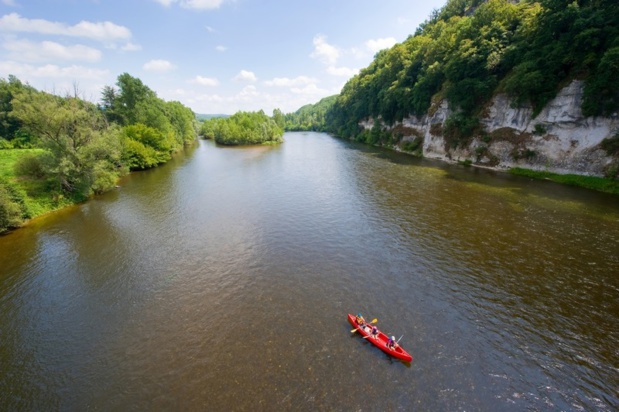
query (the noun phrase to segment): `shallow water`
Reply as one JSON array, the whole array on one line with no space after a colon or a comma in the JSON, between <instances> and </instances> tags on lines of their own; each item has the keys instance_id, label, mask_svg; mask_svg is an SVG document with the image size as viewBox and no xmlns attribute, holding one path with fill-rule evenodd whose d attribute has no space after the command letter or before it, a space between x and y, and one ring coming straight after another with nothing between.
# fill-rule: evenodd
<instances>
[{"instance_id":1,"label":"shallow water","mask_svg":"<svg viewBox=\"0 0 619 412\"><path fill-rule=\"evenodd\" d=\"M224 148L204 141L163 167L126 177L118 190L37 221L0 239L0 405L9 410L203 409L208 410L617 410L619 399L619 204L614 196L486 171L452 166L342 141L317 133L287 133L283 145L270 147ZM361 311L368 319L377 318L380 330L403 337L400 343L415 357L410 364L394 360L351 332L345 314Z\"/></svg>"}]
</instances>

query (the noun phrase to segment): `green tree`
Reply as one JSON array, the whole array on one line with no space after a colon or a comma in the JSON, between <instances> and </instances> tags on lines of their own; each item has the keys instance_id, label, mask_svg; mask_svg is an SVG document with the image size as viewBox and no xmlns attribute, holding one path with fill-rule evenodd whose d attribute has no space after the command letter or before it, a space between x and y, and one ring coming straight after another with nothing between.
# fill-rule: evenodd
<instances>
[{"instance_id":1,"label":"green tree","mask_svg":"<svg viewBox=\"0 0 619 412\"><path fill-rule=\"evenodd\" d=\"M0 179L0 234L9 230L19 227L26 218L30 217L30 215L25 204L24 195L15 186L4 179Z\"/></svg>"},{"instance_id":2,"label":"green tree","mask_svg":"<svg viewBox=\"0 0 619 412\"><path fill-rule=\"evenodd\" d=\"M267 116L262 110L258 112L238 112L227 118L212 119L204 122L202 128L203 135L208 138L211 134L217 143L227 145L243 145L273 143L282 143L283 129L277 125L274 119Z\"/></svg>"},{"instance_id":3,"label":"green tree","mask_svg":"<svg viewBox=\"0 0 619 412\"><path fill-rule=\"evenodd\" d=\"M13 108L12 115L16 117L30 133L37 136L40 147L48 150L52 160L46 164L45 174L55 182L56 191L70 193L78 198L85 198L93 192L93 184L96 179L93 169L101 158L115 158L111 153L100 154L114 146L114 135L107 133L107 123L95 105L77 98L65 98L28 89L20 92L12 100ZM88 147L96 144L99 150L94 152Z\"/></svg>"}]
</instances>

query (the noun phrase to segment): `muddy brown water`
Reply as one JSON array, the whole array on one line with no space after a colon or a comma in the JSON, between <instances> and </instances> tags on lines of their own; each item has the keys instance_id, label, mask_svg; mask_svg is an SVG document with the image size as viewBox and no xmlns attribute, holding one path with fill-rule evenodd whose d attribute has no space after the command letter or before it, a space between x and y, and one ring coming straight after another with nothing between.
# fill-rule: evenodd
<instances>
[{"instance_id":1,"label":"muddy brown water","mask_svg":"<svg viewBox=\"0 0 619 412\"><path fill-rule=\"evenodd\" d=\"M617 410L619 403L619 205L615 196L492 172L447 165L339 140L320 133L287 133L282 146L223 149L206 140L162 167L126 177L120 188L81 205L40 219L0 239L0 410L476 410ZM377 318L380 330L402 337L401 345L415 357L409 365L393 359L351 332L345 315L361 311L366 318Z\"/></svg>"}]
</instances>

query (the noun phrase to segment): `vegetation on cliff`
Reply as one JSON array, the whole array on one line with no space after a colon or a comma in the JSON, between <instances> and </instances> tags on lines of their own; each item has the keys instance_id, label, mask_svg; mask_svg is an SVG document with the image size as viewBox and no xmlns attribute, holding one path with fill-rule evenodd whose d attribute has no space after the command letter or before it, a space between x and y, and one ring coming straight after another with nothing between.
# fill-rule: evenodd
<instances>
[{"instance_id":1,"label":"vegetation on cliff","mask_svg":"<svg viewBox=\"0 0 619 412\"><path fill-rule=\"evenodd\" d=\"M125 73L117 77L117 88L104 86L100 105L81 99L77 89L72 95L60 96L36 90L13 76L0 80L0 156L3 166L0 171L0 232L18 226L26 219L86 199L94 193L101 193L114 187L118 178L129 171L149 168L165 162L171 158L171 153L196 140L197 128L194 113L178 102L165 102L139 80Z\"/></svg>"},{"instance_id":2,"label":"vegetation on cliff","mask_svg":"<svg viewBox=\"0 0 619 412\"><path fill-rule=\"evenodd\" d=\"M330 131L340 136L375 143L387 143L395 137L360 132L359 122L366 119L390 125L410 115L422 116L435 110L437 102L446 99L454 113L445 123L442 132L453 145L464 144L470 136L481 131L480 120L486 103L498 92L505 92L518 104L530 104L537 113L554 97L559 89L572 79L583 79L585 83L583 109L584 115L608 115L619 109L619 3L615 0L523 0L518 2L505 0L450 0L443 8L436 11L405 41L377 54L371 64L347 82L326 116L326 123Z\"/></svg>"}]
</instances>

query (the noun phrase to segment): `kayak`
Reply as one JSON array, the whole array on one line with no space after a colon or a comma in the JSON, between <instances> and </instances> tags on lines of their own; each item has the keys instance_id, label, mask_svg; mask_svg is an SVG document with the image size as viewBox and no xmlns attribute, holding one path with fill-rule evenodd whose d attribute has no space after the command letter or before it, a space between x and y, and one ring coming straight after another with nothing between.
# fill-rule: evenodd
<instances>
[{"instance_id":1,"label":"kayak","mask_svg":"<svg viewBox=\"0 0 619 412\"><path fill-rule=\"evenodd\" d=\"M373 344L386 353L394 357L407 362L412 361L412 356L401 347L398 345L393 349L389 348L387 344L389 337L379 330L376 338L371 335L372 325L366 323L363 327L357 324L355 315L348 314L348 320L365 339Z\"/></svg>"}]
</instances>

